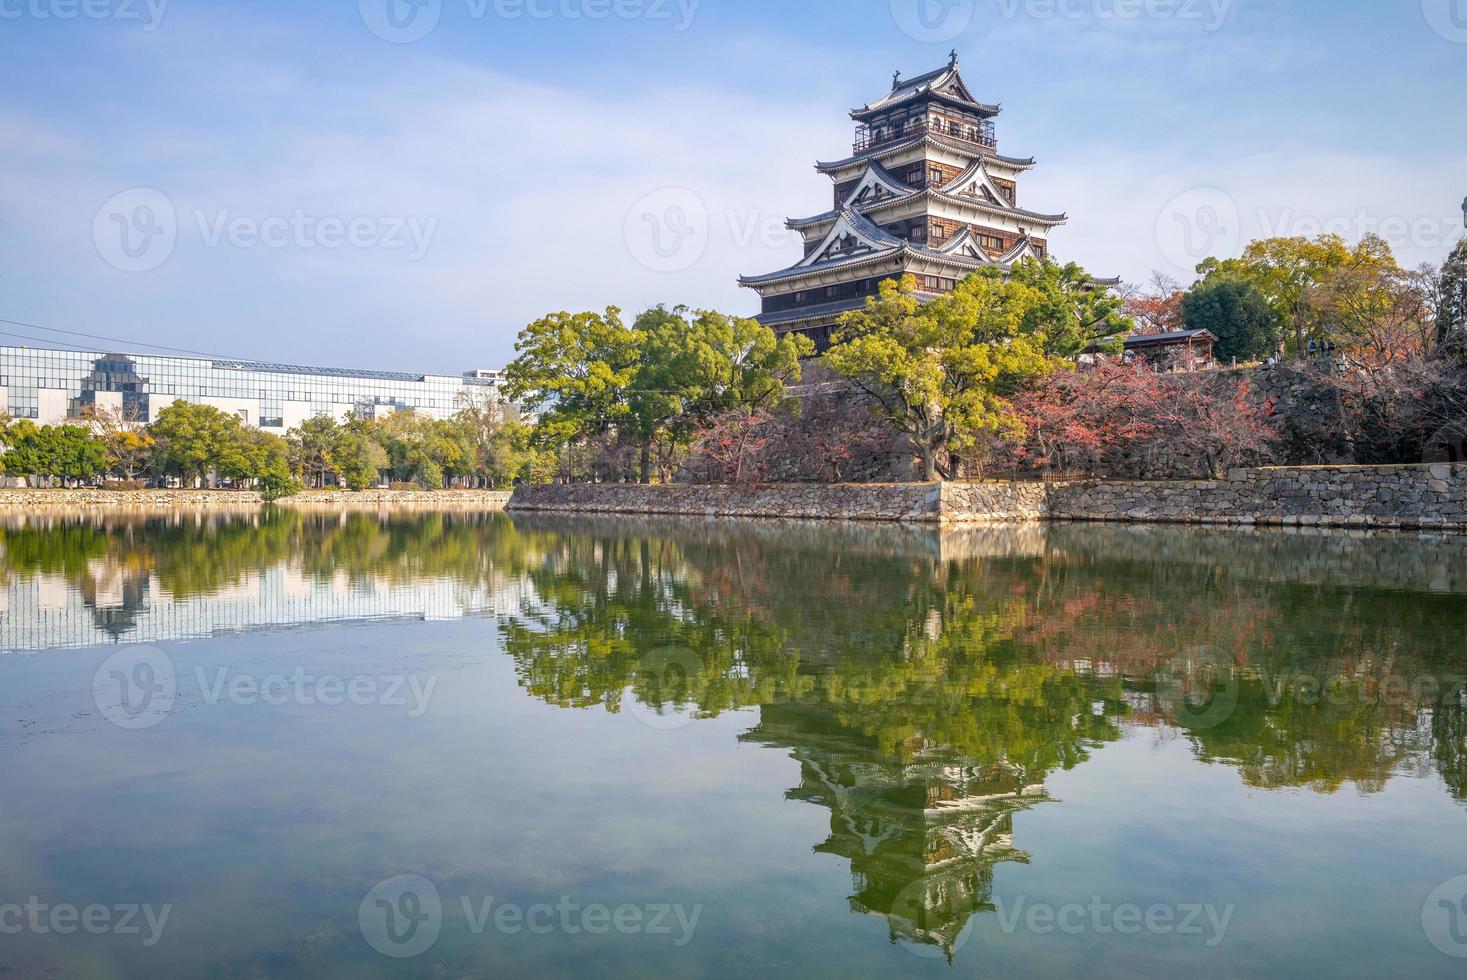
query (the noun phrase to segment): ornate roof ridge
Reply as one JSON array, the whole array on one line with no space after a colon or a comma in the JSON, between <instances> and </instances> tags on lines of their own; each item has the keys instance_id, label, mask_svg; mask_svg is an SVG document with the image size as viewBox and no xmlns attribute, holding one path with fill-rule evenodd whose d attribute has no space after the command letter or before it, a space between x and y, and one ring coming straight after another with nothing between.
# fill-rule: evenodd
<instances>
[{"instance_id":1,"label":"ornate roof ridge","mask_svg":"<svg viewBox=\"0 0 1467 980\"><path fill-rule=\"evenodd\" d=\"M976 238L970 227L965 225L959 232L951 237L938 251L947 254L956 254L961 247L967 245L977 252L982 259L988 262L994 261L991 255Z\"/></svg>"},{"instance_id":2,"label":"ornate roof ridge","mask_svg":"<svg viewBox=\"0 0 1467 980\"><path fill-rule=\"evenodd\" d=\"M894 76L892 89L887 95L863 107L851 111L852 118L858 118L900 105L929 94L970 106L982 113L996 115L1001 112L1001 106L979 102L961 77L956 50L948 64L942 67L907 80L902 79L899 72ZM953 91L940 91L948 87Z\"/></svg>"},{"instance_id":3,"label":"ornate roof ridge","mask_svg":"<svg viewBox=\"0 0 1467 980\"><path fill-rule=\"evenodd\" d=\"M1054 226L1068 222L1068 214L1063 212L1058 214L1043 214L1003 203L994 204L978 197L966 197L949 194L941 190L928 189L924 193L960 205L973 207L1013 217L1028 218L1038 223Z\"/></svg>"},{"instance_id":4,"label":"ornate roof ridge","mask_svg":"<svg viewBox=\"0 0 1467 980\"><path fill-rule=\"evenodd\" d=\"M1037 162L1034 157L1025 158L1011 157L998 153L972 147L938 134L924 131L909 138L869 149L837 161L817 161L815 166L816 172L827 173L844 168L867 159L879 160L904 151L924 141L973 156L992 159L1021 170L1033 169Z\"/></svg>"},{"instance_id":5,"label":"ornate roof ridge","mask_svg":"<svg viewBox=\"0 0 1467 980\"><path fill-rule=\"evenodd\" d=\"M786 221L786 226L792 229L799 229L822 223L838 216L841 208L849 207L858 209L901 200L906 200L920 192L919 188L914 187L896 176L876 160L870 160L866 171L843 201L834 209L804 218L791 218ZM893 196L868 202L861 202L856 200L873 182L887 187Z\"/></svg>"}]
</instances>

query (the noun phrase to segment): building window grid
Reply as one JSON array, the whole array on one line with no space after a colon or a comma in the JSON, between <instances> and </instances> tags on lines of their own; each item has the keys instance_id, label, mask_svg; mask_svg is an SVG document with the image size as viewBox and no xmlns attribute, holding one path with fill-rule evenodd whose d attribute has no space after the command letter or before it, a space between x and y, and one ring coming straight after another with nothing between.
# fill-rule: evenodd
<instances>
[{"instance_id":1,"label":"building window grid","mask_svg":"<svg viewBox=\"0 0 1467 980\"><path fill-rule=\"evenodd\" d=\"M452 377L426 377L422 380L354 378L216 367L212 362L150 356L123 357L97 353L35 351L9 348L0 355L8 406L13 417L37 418L39 390L64 390L72 403L89 390L117 390L193 400L228 399L252 404L262 423L275 422L274 428L284 427L284 401L306 403L314 411L346 416L365 403L388 404L442 418L452 411L465 384ZM114 376L124 376L137 381L113 382Z\"/></svg>"}]
</instances>

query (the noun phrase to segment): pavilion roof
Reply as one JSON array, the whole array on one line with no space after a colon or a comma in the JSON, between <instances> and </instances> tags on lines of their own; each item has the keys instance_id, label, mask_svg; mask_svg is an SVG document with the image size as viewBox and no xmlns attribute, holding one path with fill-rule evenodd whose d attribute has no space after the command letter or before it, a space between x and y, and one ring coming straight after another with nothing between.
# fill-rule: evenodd
<instances>
[{"instance_id":1,"label":"pavilion roof","mask_svg":"<svg viewBox=\"0 0 1467 980\"><path fill-rule=\"evenodd\" d=\"M892 90L884 97L859 109L852 110L851 117L860 120L926 97L936 98L988 117L998 115L1002 107L979 102L965 84L959 71L957 53L953 52L950 62L945 66L908 80L902 80L899 73L894 77Z\"/></svg>"}]
</instances>

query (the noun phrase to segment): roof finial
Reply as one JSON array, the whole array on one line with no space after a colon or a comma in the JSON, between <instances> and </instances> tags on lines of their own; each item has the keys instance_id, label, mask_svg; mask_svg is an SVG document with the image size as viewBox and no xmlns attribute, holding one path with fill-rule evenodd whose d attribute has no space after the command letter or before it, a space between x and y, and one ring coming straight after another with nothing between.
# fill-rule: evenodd
<instances>
[{"instance_id":1,"label":"roof finial","mask_svg":"<svg viewBox=\"0 0 1467 980\"><path fill-rule=\"evenodd\" d=\"M901 70L896 70L893 75L893 90L899 87L901 79Z\"/></svg>"},{"instance_id":2,"label":"roof finial","mask_svg":"<svg viewBox=\"0 0 1467 980\"><path fill-rule=\"evenodd\" d=\"M955 47L950 53L950 68L957 68L959 59L957 50Z\"/></svg>"}]
</instances>

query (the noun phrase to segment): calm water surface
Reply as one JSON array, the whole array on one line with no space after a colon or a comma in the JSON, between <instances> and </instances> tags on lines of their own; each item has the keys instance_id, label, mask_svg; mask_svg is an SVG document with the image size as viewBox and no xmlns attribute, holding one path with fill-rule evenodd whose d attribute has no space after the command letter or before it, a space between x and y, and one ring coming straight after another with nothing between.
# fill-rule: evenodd
<instances>
[{"instance_id":1,"label":"calm water surface","mask_svg":"<svg viewBox=\"0 0 1467 980\"><path fill-rule=\"evenodd\" d=\"M1467 540L1068 526L941 533L901 528L532 518L469 514L325 515L278 511L262 516L187 519L14 517L0 521L0 977L624 977L1461 976L1466 966L1467 834Z\"/></svg>"}]
</instances>

